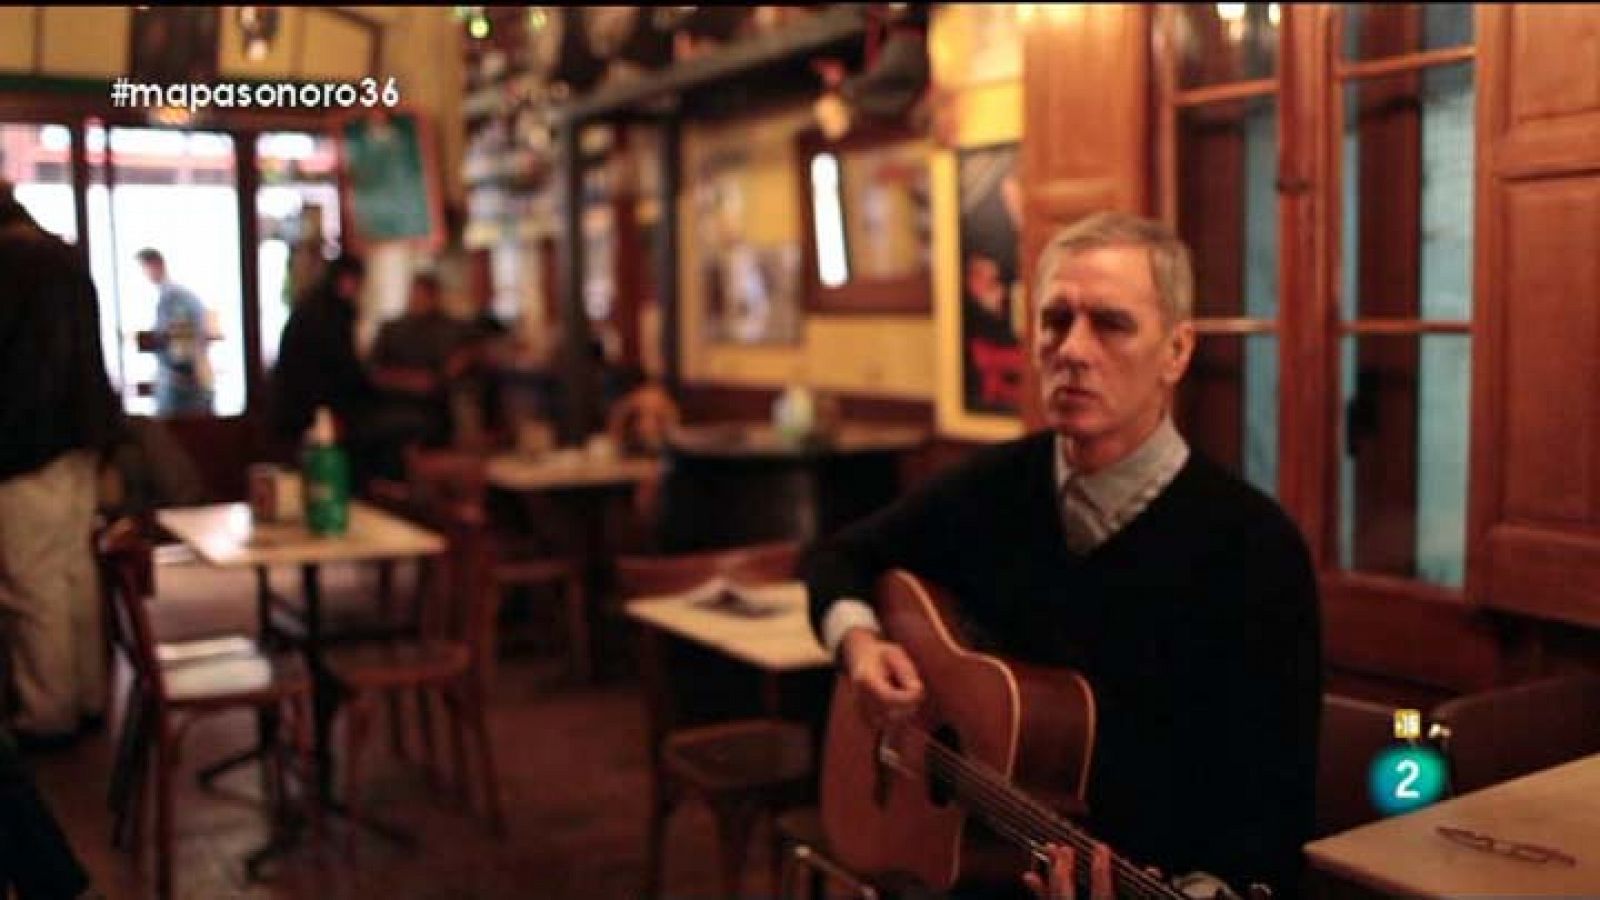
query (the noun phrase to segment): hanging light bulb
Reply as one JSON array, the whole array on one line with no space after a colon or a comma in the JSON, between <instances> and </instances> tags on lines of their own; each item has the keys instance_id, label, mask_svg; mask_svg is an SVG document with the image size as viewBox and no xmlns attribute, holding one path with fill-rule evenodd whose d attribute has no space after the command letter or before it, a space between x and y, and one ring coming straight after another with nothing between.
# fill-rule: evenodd
<instances>
[{"instance_id":1,"label":"hanging light bulb","mask_svg":"<svg viewBox=\"0 0 1600 900\"><path fill-rule=\"evenodd\" d=\"M1231 23L1243 20L1247 12L1247 3L1216 3L1217 16L1223 21Z\"/></svg>"},{"instance_id":2,"label":"hanging light bulb","mask_svg":"<svg viewBox=\"0 0 1600 900\"><path fill-rule=\"evenodd\" d=\"M236 20L244 45L244 54L249 61L259 61L265 58L270 52L272 42L277 33L279 12L276 8L257 6L242 6L237 8Z\"/></svg>"},{"instance_id":3,"label":"hanging light bulb","mask_svg":"<svg viewBox=\"0 0 1600 900\"><path fill-rule=\"evenodd\" d=\"M480 14L469 21L468 32L474 39L483 40L489 36L491 29L488 19Z\"/></svg>"}]
</instances>

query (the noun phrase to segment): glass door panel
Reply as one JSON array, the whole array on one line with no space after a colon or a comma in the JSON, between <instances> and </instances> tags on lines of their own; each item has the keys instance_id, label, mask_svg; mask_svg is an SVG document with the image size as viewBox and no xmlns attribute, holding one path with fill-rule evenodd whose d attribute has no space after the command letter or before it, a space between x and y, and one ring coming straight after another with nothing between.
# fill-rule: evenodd
<instances>
[{"instance_id":1,"label":"glass door panel","mask_svg":"<svg viewBox=\"0 0 1600 900\"><path fill-rule=\"evenodd\" d=\"M260 181L256 199L259 243L257 249L263 366L270 368L275 361L280 338L294 300L319 278L325 263L337 256L340 233L337 152L332 138L307 133L281 132L260 134L255 150Z\"/></svg>"},{"instance_id":2,"label":"glass door panel","mask_svg":"<svg viewBox=\"0 0 1600 900\"><path fill-rule=\"evenodd\" d=\"M103 329L108 330L107 362L130 413L163 416L239 416L245 409L245 370L235 149L231 136L213 132L93 126L86 133L91 176L88 201L92 269L101 296ZM168 285L158 288L137 255L143 250L156 250L164 260Z\"/></svg>"}]
</instances>

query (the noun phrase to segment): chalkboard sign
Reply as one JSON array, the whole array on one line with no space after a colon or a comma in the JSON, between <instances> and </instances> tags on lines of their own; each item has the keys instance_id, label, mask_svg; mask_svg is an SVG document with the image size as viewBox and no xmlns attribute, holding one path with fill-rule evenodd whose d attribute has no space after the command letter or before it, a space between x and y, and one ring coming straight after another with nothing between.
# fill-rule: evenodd
<instances>
[{"instance_id":1,"label":"chalkboard sign","mask_svg":"<svg viewBox=\"0 0 1600 900\"><path fill-rule=\"evenodd\" d=\"M419 239L436 245L440 240L438 187L424 123L417 114L409 112L390 112L346 120L340 125L341 151L346 176L348 208L351 212L356 239L362 243L389 240Z\"/></svg>"}]
</instances>

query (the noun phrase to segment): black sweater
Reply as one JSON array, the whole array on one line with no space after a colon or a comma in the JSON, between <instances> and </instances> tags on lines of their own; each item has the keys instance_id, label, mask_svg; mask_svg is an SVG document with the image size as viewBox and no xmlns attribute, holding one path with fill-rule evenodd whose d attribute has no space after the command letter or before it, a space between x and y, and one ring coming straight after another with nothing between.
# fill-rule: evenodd
<instances>
[{"instance_id":1,"label":"black sweater","mask_svg":"<svg viewBox=\"0 0 1600 900\"><path fill-rule=\"evenodd\" d=\"M908 569L948 589L958 600L972 642L1009 657L1077 668L1093 685L1100 717L1089 791L1091 831L1126 856L1174 875L1202 868L1241 888L1254 881L1268 883L1281 898L1296 893L1302 843L1312 838L1321 677L1318 599L1312 567L1300 532L1274 501L1196 453L1147 509L1094 551L1080 558L1067 549L1056 501L1052 435L1046 432L985 449L902 500L811 548L804 567L816 626L834 601L847 595L870 600L875 578L891 566Z\"/></svg>"}]
</instances>

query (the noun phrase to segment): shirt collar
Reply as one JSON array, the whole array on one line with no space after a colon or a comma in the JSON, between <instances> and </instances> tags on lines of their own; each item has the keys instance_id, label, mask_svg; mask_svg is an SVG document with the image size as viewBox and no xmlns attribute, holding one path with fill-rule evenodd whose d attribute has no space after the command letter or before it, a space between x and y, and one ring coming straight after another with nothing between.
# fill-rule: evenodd
<instances>
[{"instance_id":1,"label":"shirt collar","mask_svg":"<svg viewBox=\"0 0 1600 900\"><path fill-rule=\"evenodd\" d=\"M1078 475L1066 461L1062 445L1063 438L1058 434L1054 442L1054 461L1057 492L1061 492L1070 480L1076 477L1078 486L1102 516L1114 515L1153 482L1180 468L1187 460L1189 448L1168 415L1149 437L1133 452L1100 471Z\"/></svg>"}]
</instances>

